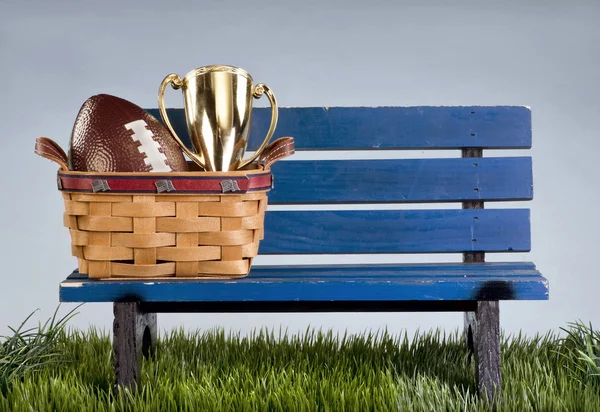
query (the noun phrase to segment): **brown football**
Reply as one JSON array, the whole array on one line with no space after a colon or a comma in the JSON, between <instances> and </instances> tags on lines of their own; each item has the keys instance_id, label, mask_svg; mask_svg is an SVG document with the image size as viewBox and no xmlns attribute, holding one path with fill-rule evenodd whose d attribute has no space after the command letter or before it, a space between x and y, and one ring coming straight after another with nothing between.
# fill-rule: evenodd
<instances>
[{"instance_id":1,"label":"brown football","mask_svg":"<svg viewBox=\"0 0 600 412\"><path fill-rule=\"evenodd\" d=\"M97 172L153 172L188 171L188 165L178 144L167 129L152 115L140 107L122 98L106 94L100 94L91 97L84 102L75 120L68 148L68 166L70 170Z\"/></svg>"}]
</instances>

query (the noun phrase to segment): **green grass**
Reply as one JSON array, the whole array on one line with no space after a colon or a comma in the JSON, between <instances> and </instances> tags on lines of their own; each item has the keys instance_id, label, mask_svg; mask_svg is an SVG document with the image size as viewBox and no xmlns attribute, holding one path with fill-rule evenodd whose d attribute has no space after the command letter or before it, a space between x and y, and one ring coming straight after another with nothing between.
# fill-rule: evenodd
<instances>
[{"instance_id":1,"label":"green grass","mask_svg":"<svg viewBox=\"0 0 600 412\"><path fill-rule=\"evenodd\" d=\"M225 334L222 330L200 331L176 330L162 334L155 358L144 362L140 389L134 394L124 391L114 396L110 340L108 335L93 328L87 331L64 328L64 322L28 331L29 340L21 336L23 345L33 348L44 344L43 356L50 355L51 362L32 355L30 364L36 367L18 369L0 362L0 373L12 370L0 395L0 411L91 411L224 410L257 411L287 410L459 411L491 410L492 406L480 401L476 396L474 365L468 361L468 353L458 332L448 335L436 331L419 333L413 338L392 336L384 332L347 336L309 330L301 336L290 336L261 330L249 337ZM555 333L532 337L516 336L502 337L503 400L497 410L551 410L555 411L600 410L600 332L580 322L568 326L564 339ZM0 348L5 354L8 342L20 341L18 329L13 336L4 339Z\"/></svg>"},{"instance_id":2,"label":"green grass","mask_svg":"<svg viewBox=\"0 0 600 412\"><path fill-rule=\"evenodd\" d=\"M59 340L64 339L61 335L65 328L68 321L73 315L74 309L58 321L57 317L58 307L52 318L35 328L22 329L35 312L31 313L16 329L9 326L9 328L14 334L3 337L0 347L0 393L6 394L11 383L32 372L43 370L55 363L61 364L68 360L64 352L57 348Z\"/></svg>"}]
</instances>

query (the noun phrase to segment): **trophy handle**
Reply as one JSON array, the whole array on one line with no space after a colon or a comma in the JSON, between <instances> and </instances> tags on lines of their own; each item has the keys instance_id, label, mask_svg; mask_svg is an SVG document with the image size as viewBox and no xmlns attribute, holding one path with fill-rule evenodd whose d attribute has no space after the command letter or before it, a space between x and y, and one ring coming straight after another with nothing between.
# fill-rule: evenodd
<instances>
[{"instance_id":1,"label":"trophy handle","mask_svg":"<svg viewBox=\"0 0 600 412\"><path fill-rule=\"evenodd\" d=\"M166 87L170 83L173 89L176 90L183 86L183 80L176 74L168 74L163 80L159 88L158 99L159 111L162 119L173 137L177 142L185 153L198 165L205 171L206 167L201 156L191 151L179 138L173 128L169 120L164 104L164 95Z\"/></svg>"},{"instance_id":2,"label":"trophy handle","mask_svg":"<svg viewBox=\"0 0 600 412\"><path fill-rule=\"evenodd\" d=\"M242 161L238 168L242 168L250 163L260 156L260 155L267 146L268 143L274 132L278 119L278 111L277 102L275 97L273 93L268 86L262 83L260 83L255 86L253 94L254 98L260 98L263 93L267 96L269 100L271 105L271 109L272 117L270 126L268 131L266 137L261 145L250 158Z\"/></svg>"}]
</instances>

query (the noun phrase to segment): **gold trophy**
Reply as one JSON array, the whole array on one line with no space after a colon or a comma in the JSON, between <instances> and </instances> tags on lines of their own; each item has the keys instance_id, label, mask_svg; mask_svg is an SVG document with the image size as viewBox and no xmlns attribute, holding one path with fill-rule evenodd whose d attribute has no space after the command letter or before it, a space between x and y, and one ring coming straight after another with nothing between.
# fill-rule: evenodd
<instances>
[{"instance_id":1,"label":"gold trophy","mask_svg":"<svg viewBox=\"0 0 600 412\"><path fill-rule=\"evenodd\" d=\"M256 159L267 146L277 124L278 114L277 103L273 92L263 83L254 85L252 77L243 69L225 65L211 65L198 68L190 72L182 79L176 74L170 74L165 77L159 89L158 100L160 114L168 129L187 155L205 171L233 171L244 167ZM272 119L267 135L260 147L247 159L243 160L248 142L253 98L259 98L265 93L271 104ZM185 113L188 131L195 153L185 146L171 126L164 104L164 93L169 82L175 90L182 88Z\"/></svg>"}]
</instances>

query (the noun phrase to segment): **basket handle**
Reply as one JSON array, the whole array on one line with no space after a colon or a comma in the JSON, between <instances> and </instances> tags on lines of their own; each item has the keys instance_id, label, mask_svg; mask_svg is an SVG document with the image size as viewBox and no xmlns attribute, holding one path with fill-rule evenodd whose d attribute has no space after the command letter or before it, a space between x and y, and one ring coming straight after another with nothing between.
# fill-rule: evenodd
<instances>
[{"instance_id":1,"label":"basket handle","mask_svg":"<svg viewBox=\"0 0 600 412\"><path fill-rule=\"evenodd\" d=\"M295 153L294 138L292 137L282 137L272 142L261 154L259 158L259 164L264 162L264 167L268 168L274 163L279 160L289 156Z\"/></svg>"},{"instance_id":2,"label":"basket handle","mask_svg":"<svg viewBox=\"0 0 600 412\"><path fill-rule=\"evenodd\" d=\"M35 144L35 153L43 157L53 161L59 164L62 170L68 170L68 158L66 154L62 148L55 142L51 139L46 137L37 137Z\"/></svg>"}]
</instances>

